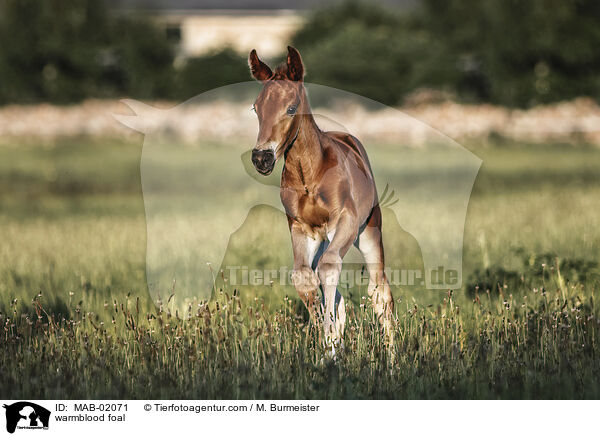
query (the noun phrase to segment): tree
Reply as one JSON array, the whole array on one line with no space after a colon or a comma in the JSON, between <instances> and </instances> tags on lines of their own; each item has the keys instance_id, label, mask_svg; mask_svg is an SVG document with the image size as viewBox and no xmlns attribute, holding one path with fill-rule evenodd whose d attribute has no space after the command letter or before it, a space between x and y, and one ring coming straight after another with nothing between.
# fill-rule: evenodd
<instances>
[{"instance_id":1,"label":"tree","mask_svg":"<svg viewBox=\"0 0 600 436\"><path fill-rule=\"evenodd\" d=\"M126 16L117 17L110 14L102 0L3 0L0 6L0 103L14 102L29 103L39 101L50 101L60 103L70 103L89 97L99 97L127 95L140 98L168 96L172 76L173 50L162 31L146 21Z\"/></svg>"},{"instance_id":2,"label":"tree","mask_svg":"<svg viewBox=\"0 0 600 436\"><path fill-rule=\"evenodd\" d=\"M374 5L353 0L315 11L294 38L294 43L301 51L308 66L308 80L358 93L388 104L400 103L405 95L416 88L425 87L448 91L466 102L486 102L523 107L588 95L600 101L600 26L600 3L595 0L575 0L567 2L560 0L423 0L414 8L402 14Z\"/></svg>"}]
</instances>

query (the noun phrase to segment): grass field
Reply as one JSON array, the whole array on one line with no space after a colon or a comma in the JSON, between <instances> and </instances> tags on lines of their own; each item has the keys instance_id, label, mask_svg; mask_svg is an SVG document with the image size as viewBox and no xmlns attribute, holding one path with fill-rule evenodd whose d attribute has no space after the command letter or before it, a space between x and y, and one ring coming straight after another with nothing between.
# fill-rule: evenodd
<instances>
[{"instance_id":1,"label":"grass field","mask_svg":"<svg viewBox=\"0 0 600 436\"><path fill-rule=\"evenodd\" d=\"M43 145L24 142L0 147L0 324L0 395L6 398L595 398L600 398L599 313L595 300L600 284L599 254L600 240L600 150L591 147L554 144L540 146L502 142L493 146L469 146L484 161L471 196L465 229L463 288L453 292L395 289L397 323L393 347L385 346L362 291L347 296L349 318L344 351L335 363L326 357L292 289L270 294L266 290L240 292L225 284L210 302L195 301L186 320L175 316L174 301L167 293L156 306L146 290L146 225L139 166L142 143L70 138ZM214 183L227 171L223 151L216 146L202 157L214 163ZM189 147L174 147L165 162L176 164L192 160L198 151ZM240 185L240 196L261 196L260 187ZM289 258L289 247L280 248L277 259Z\"/></svg>"}]
</instances>

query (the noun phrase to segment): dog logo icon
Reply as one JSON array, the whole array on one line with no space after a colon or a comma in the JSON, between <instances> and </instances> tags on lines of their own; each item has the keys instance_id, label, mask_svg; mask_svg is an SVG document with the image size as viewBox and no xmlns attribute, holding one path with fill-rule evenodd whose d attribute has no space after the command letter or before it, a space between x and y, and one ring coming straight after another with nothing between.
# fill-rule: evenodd
<instances>
[{"instance_id":1,"label":"dog logo icon","mask_svg":"<svg viewBox=\"0 0 600 436\"><path fill-rule=\"evenodd\" d=\"M22 401L24 402L17 402L10 405L2 405L6 410L6 428L9 433L14 433L17 428L22 429L48 429L50 416L51 412L45 408L34 403Z\"/></svg>"}]
</instances>

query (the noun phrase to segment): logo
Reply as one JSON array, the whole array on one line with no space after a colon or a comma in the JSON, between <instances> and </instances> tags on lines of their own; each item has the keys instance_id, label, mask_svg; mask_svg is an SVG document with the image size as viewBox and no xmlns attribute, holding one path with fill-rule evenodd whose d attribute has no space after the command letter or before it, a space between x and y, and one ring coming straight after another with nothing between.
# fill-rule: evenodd
<instances>
[{"instance_id":1,"label":"logo","mask_svg":"<svg viewBox=\"0 0 600 436\"><path fill-rule=\"evenodd\" d=\"M242 107L235 96L257 96L255 82L243 82L209 91L170 109L161 109L131 100L122 101L134 114L113 116L121 123L145 135L140 166L147 232L146 275L149 293L154 303L161 300L160 295L172 294L171 310L187 314L190 302L211 299L216 290L232 286L238 291L248 290L248 295L269 295L270 302L274 292L289 292L293 262L287 214L281 202L281 173L285 161L281 158L269 176L259 174L253 164L251 149L257 140L257 119L250 107ZM322 130L355 136L368 143L369 161L377 187L382 191L379 199L387 278L392 286L414 286L413 290L438 289L460 289L462 285L463 236L471 191L482 161L469 150L418 120L393 108L341 90L303 82L309 95L319 101L340 101L340 110L323 107L311 113ZM342 288L352 290L356 296L362 291L364 257L353 245L345 258ZM350 169L361 175L360 162L350 156L330 167L331 174ZM193 142L199 149L192 151L185 147L174 147L172 138ZM173 157L167 165L164 156ZM320 235L326 241L332 235ZM292 188L288 195L297 195Z\"/></svg>"},{"instance_id":2,"label":"logo","mask_svg":"<svg viewBox=\"0 0 600 436\"><path fill-rule=\"evenodd\" d=\"M43 407L31 402L17 402L10 405L2 405L6 410L6 428L9 433L14 433L16 429L48 429L50 416L51 412Z\"/></svg>"}]
</instances>

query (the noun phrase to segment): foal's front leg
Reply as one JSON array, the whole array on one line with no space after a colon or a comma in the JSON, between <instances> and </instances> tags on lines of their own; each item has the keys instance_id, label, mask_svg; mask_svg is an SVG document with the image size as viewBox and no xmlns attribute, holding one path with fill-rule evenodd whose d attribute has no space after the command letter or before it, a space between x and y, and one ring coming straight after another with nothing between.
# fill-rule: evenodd
<instances>
[{"instance_id":1,"label":"foal's front leg","mask_svg":"<svg viewBox=\"0 0 600 436\"><path fill-rule=\"evenodd\" d=\"M324 313L324 328L326 345L334 347L338 344L343 334L345 319L345 311L343 307L339 307L336 312L336 300L337 288L342 267L342 259L345 255L356 239L358 231L357 219L355 215L348 211L343 211L334 230L334 234L329 245L319 261L317 268L317 274L320 280L325 302ZM340 295L339 306L343 305L343 300Z\"/></svg>"},{"instance_id":2,"label":"foal's front leg","mask_svg":"<svg viewBox=\"0 0 600 436\"><path fill-rule=\"evenodd\" d=\"M291 277L294 286L299 296L306 306L313 321L317 322L317 314L319 305L318 296L319 279L311 267L316 254L322 241L314 239L306 235L299 224L295 221L290 224L290 230L292 241L292 245L294 260L294 270Z\"/></svg>"}]
</instances>

